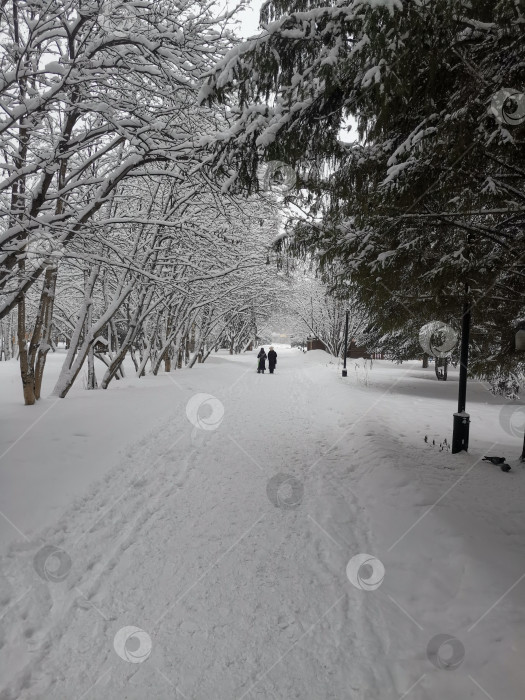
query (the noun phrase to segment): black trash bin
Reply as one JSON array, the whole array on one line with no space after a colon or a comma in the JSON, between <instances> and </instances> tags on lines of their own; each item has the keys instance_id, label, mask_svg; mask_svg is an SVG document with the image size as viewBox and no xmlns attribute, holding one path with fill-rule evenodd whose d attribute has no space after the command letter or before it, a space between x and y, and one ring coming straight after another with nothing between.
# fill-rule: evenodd
<instances>
[{"instance_id":1,"label":"black trash bin","mask_svg":"<svg viewBox=\"0 0 525 700\"><path fill-rule=\"evenodd\" d=\"M454 413L453 420L453 427L452 450L453 454L463 451L468 451L470 418L469 414L465 412Z\"/></svg>"}]
</instances>

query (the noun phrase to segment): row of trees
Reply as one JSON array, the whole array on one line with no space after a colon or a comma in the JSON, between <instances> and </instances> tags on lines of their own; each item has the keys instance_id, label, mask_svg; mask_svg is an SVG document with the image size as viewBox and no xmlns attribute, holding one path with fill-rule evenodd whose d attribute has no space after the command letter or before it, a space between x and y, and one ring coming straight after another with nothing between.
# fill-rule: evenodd
<instances>
[{"instance_id":1,"label":"row of trees","mask_svg":"<svg viewBox=\"0 0 525 700\"><path fill-rule=\"evenodd\" d=\"M148 220L138 224L140 214L128 200L125 215L135 223L115 223L100 244L100 252L83 271L83 291L77 302L80 308L75 314L75 325L68 328L72 343L55 392L62 397L66 394L87 357L94 353L100 334L108 344L108 352L98 354L108 366L101 385L104 389L118 373L127 354L131 353L139 377L148 365L155 375L163 362L166 371L206 360L212 349L227 340L232 351L237 352L257 335L258 324L268 314L281 281L266 265L264 256L271 226L275 225L272 217L262 219L263 204L253 202L240 211L237 202L227 202L225 197L214 198L204 192L185 208L185 214L169 227L162 222L162 213L157 211L170 202L172 185L165 187L156 186ZM63 278L69 284L78 277L78 272L72 269L68 278L65 272ZM90 257L95 250L92 238L89 242ZM58 314L62 321L67 323L67 316Z\"/></svg>"},{"instance_id":2,"label":"row of trees","mask_svg":"<svg viewBox=\"0 0 525 700\"><path fill-rule=\"evenodd\" d=\"M358 317L367 318L369 343L399 359L419 353L419 328L436 317L457 327L465 302L473 307L473 369L488 378L523 369L511 343L516 323L523 318L525 175L523 167L525 124L523 14L513 0L434 0L353 0L331 4L317 0L267 1L262 11L263 33L241 45L229 31L231 16L204 2L161 0L153 4L91 0L8 0L1 4L0 141L4 158L0 195L0 317L3 358L11 356L16 335L26 404L39 398L47 355L58 332L69 341L69 352L55 393L64 396L87 360L90 386L95 387L93 360L96 349L107 368L102 387L121 374L123 359L129 351L139 373L203 361L212 346L226 341L233 353L246 346L284 285L273 266L265 264L266 246L277 229L275 201L258 193L262 161L279 160L292 165L297 175L286 196L295 206L275 247L282 259L300 257L317 260L335 299L314 296L316 304L328 304L321 316L342 321L341 303L355 303ZM295 306L300 320L338 352L342 340L311 321L312 295L305 294ZM359 136L352 144L341 139L341 128L356 122Z\"/></svg>"},{"instance_id":3,"label":"row of trees","mask_svg":"<svg viewBox=\"0 0 525 700\"><path fill-rule=\"evenodd\" d=\"M355 0L328 4L325 0L271 0L263 5L261 36L231 50L210 73L200 96L207 105L216 102L231 107L235 122L217 135L217 159L227 153L235 167L236 183L257 189L256 171L261 158L279 159L295 167L298 185L287 194L302 213L290 216L286 235L277 244L283 256L313 256L330 279L337 294L345 295L347 281L369 312L374 344L400 360L420 353L418 334L422 325L437 318L459 328L465 302L473 308L472 370L484 378L523 372L524 363L512 346L517 323L525 317L525 78L524 7L512 0L434 0L425 3L408 0ZM356 123L358 134L353 144L341 139L341 128Z\"/></svg>"},{"instance_id":4,"label":"row of trees","mask_svg":"<svg viewBox=\"0 0 525 700\"><path fill-rule=\"evenodd\" d=\"M308 336L321 340L329 353L336 357L344 357L346 312L349 318L348 335L349 346L352 342L357 346L362 346L368 339L369 318L366 308L354 295L347 295L345 299L338 298L330 292L330 287L314 276L310 270L299 267L292 276L292 287L282 311L285 317L282 324L296 340L301 345Z\"/></svg>"},{"instance_id":5,"label":"row of trees","mask_svg":"<svg viewBox=\"0 0 525 700\"><path fill-rule=\"evenodd\" d=\"M10 358L16 335L25 402L31 404L40 397L46 358L58 338L67 338L68 352L54 393L64 398L87 361L89 389L98 385L94 370L95 354L107 365L100 385L104 388L123 372L123 359L130 353L139 377L147 370L171 369L205 360L213 348L227 340L236 352L257 335L257 325L268 314L281 280L265 263L268 244L277 225L274 201L256 195L246 200L224 192L221 177L211 177L208 166L210 137L229 118L224 108L204 108L196 103L201 77L236 41L229 28L231 14L222 14L212 3L184 0L160 0L154 3L89 0L10 0L1 3L0 128L3 179L0 183L0 289L1 357Z\"/></svg>"}]
</instances>

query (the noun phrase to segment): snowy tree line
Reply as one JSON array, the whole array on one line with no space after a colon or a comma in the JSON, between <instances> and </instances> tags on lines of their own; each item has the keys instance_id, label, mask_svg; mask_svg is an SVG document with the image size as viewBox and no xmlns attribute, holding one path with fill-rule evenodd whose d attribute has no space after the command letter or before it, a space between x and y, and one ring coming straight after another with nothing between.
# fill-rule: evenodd
<instances>
[{"instance_id":1,"label":"snowy tree line","mask_svg":"<svg viewBox=\"0 0 525 700\"><path fill-rule=\"evenodd\" d=\"M64 397L87 362L89 388L95 388L94 356L107 366L99 385L104 388L123 373L123 359L130 353L138 375L205 361L212 349L225 342L237 353L256 337L258 323L266 316L281 281L265 263L268 243L277 227L275 201L255 195L248 199L224 193L220 175L212 175L208 167L210 135L227 123L226 109L200 107L196 100L202 76L236 41L229 28L231 18L211 3L165 0L153 3L88 0L10 0L1 4L0 135L3 158L0 188L0 358L19 357L25 402L32 405L40 396L46 358L58 339L66 339L68 351L54 394Z\"/></svg>"},{"instance_id":2,"label":"snowy tree line","mask_svg":"<svg viewBox=\"0 0 525 700\"><path fill-rule=\"evenodd\" d=\"M248 344L283 284L272 265L265 265L266 246L278 229L275 199L259 192L261 163L275 159L292 165L297 177L285 199L295 205L274 248L281 257L315 259L334 296L320 316L340 324L343 304L351 303L368 317L369 342L399 360L418 352L418 328L435 317L458 328L465 303L473 307L473 371L489 379L523 371L523 363L513 349L515 325L523 318L525 175L524 169L523 13L515 0L470 1L352 0L335 4L277 0L264 3L260 37L240 43L230 29L233 16L210 3L164 0L154 3L89 0L8 0L1 4L1 136L3 178L0 184L0 330L3 358L18 353L26 404L38 399L47 355L59 335L67 340L69 352L55 393L64 396L87 361L89 387L95 387L94 354L107 365L101 387L121 375L123 359L129 352L140 375L205 360L211 347L224 343L235 353ZM316 324L310 332L325 335L334 351L339 348L337 337ZM357 123L355 142L341 140L341 129Z\"/></svg>"},{"instance_id":3,"label":"snowy tree line","mask_svg":"<svg viewBox=\"0 0 525 700\"><path fill-rule=\"evenodd\" d=\"M378 342L390 355L401 359L418 353L418 330L427 322L437 318L460 329L465 303L472 307L472 372L484 378L523 373L524 360L514 349L514 333L525 316L524 292L525 268L525 98L523 29L525 17L522 3L511 0L431 0L349 0L332 4L319 0L271 0L262 7L263 30L258 37L232 48L210 73L200 95L204 103L232 105L236 121L217 136L217 158L227 153L235 166L235 182L257 189L256 171L261 159L279 159L295 168L298 186L287 195L302 213L289 217L287 233L277 244L283 256L314 256L336 289L351 279L361 302L366 306ZM356 123L358 132L353 142L341 139L341 128Z\"/></svg>"},{"instance_id":4,"label":"snowy tree line","mask_svg":"<svg viewBox=\"0 0 525 700\"><path fill-rule=\"evenodd\" d=\"M272 323L287 329L295 345L303 346L308 337L320 340L331 355L342 358L344 356L346 315L348 310L348 345L363 346L368 339L369 319L367 310L352 291L347 290L345 295L341 298L332 293L330 286L314 275L311 269L304 265L299 265L291 273L292 285L279 314L271 317Z\"/></svg>"}]
</instances>

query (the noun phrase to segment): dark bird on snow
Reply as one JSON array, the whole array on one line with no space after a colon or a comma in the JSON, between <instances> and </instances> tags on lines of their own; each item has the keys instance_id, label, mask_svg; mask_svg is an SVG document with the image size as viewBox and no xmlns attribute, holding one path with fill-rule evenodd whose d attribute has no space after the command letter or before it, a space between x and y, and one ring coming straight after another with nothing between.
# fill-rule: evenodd
<instances>
[{"instance_id":1,"label":"dark bird on snow","mask_svg":"<svg viewBox=\"0 0 525 700\"><path fill-rule=\"evenodd\" d=\"M510 465L506 463L502 463L500 469L505 472L509 472L511 469Z\"/></svg>"},{"instance_id":2,"label":"dark bird on snow","mask_svg":"<svg viewBox=\"0 0 525 700\"><path fill-rule=\"evenodd\" d=\"M483 461L487 461L490 462L495 465L499 465L505 463L505 459L504 457L490 456L485 456L484 458L483 456Z\"/></svg>"}]
</instances>

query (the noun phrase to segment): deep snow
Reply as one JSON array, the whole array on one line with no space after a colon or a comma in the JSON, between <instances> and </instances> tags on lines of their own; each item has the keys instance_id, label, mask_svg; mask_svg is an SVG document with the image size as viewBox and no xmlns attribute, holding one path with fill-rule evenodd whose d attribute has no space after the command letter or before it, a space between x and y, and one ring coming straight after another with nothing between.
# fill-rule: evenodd
<instances>
[{"instance_id":1,"label":"deep snow","mask_svg":"<svg viewBox=\"0 0 525 700\"><path fill-rule=\"evenodd\" d=\"M35 408L22 407L15 363L0 363L2 391L0 448L2 572L0 582L0 699L105 700L156 698L356 700L463 698L513 700L523 696L525 636L525 541L523 529L525 471L518 460L522 439L509 431L507 402L492 396L479 384L470 382L467 408L472 416L470 454L452 455L438 446L450 433L457 392L457 374L443 384L416 363L349 362L348 378L342 379L339 366L320 350L307 354L280 348L276 375L255 373L255 354L212 356L206 365L139 380L132 377L113 384L108 391L86 392L79 385L66 400L45 399ZM484 454L505 455L513 468L509 475L480 460ZM47 390L51 389L61 357L52 356Z\"/></svg>"}]
</instances>

